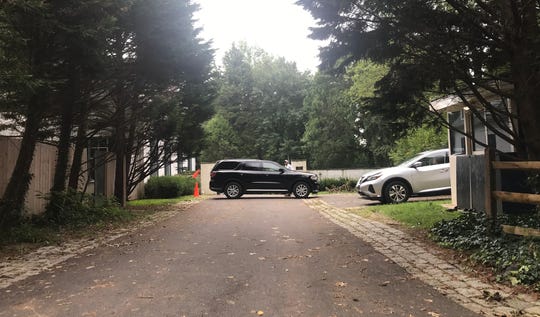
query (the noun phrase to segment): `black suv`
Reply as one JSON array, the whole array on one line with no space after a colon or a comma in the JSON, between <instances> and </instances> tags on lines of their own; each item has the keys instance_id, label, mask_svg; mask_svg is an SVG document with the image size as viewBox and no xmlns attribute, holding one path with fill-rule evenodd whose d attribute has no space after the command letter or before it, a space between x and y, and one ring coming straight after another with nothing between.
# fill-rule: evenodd
<instances>
[{"instance_id":1,"label":"black suv","mask_svg":"<svg viewBox=\"0 0 540 317\"><path fill-rule=\"evenodd\" d=\"M290 170L279 164L273 161L249 159L230 159L218 161L213 168L211 172L210 189L218 193L223 193L229 198L239 198L244 194L254 194L277 193L289 194L292 193L298 198L307 198L309 194L318 192L318 177L314 174Z\"/></svg>"}]
</instances>

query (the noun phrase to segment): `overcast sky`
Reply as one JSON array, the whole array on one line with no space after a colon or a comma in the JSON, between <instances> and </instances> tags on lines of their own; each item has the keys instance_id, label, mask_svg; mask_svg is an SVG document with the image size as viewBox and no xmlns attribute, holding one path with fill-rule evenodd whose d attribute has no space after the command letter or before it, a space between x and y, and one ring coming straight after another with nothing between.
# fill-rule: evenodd
<instances>
[{"instance_id":1,"label":"overcast sky","mask_svg":"<svg viewBox=\"0 0 540 317\"><path fill-rule=\"evenodd\" d=\"M203 27L202 38L213 40L213 47L217 49L216 56L217 62L219 66L224 53L231 48L233 42L245 41L251 46L255 46L263 49L274 56L283 56L287 60L296 62L297 66L300 71L308 70L314 72L319 63L318 54L318 47L322 44L308 38L310 26L315 26L315 22L309 13L298 6L294 4L295 0L194 0L201 5L201 10L194 17L199 20L197 26Z\"/></svg>"}]
</instances>

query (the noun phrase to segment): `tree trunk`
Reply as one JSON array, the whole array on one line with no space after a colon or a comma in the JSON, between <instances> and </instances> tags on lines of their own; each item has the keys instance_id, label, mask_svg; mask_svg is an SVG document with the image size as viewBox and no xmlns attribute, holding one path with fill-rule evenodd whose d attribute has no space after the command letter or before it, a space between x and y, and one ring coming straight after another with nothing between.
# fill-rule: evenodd
<instances>
[{"instance_id":1,"label":"tree trunk","mask_svg":"<svg viewBox=\"0 0 540 317\"><path fill-rule=\"evenodd\" d=\"M116 161L114 194L121 206L125 206L126 198L126 184L127 186L126 177L126 169L125 158L126 154L125 135L125 110L123 105L119 105L116 115L117 119L116 133L115 140L115 156Z\"/></svg>"},{"instance_id":2,"label":"tree trunk","mask_svg":"<svg viewBox=\"0 0 540 317\"><path fill-rule=\"evenodd\" d=\"M137 149L134 147L136 134L136 121L133 117L130 121L130 124L128 138L126 144L126 159L125 163L126 177L126 192L127 190L126 196L129 196L137 185L139 183L131 173L133 171L132 164L136 164L136 157L133 156L137 154Z\"/></svg>"},{"instance_id":3,"label":"tree trunk","mask_svg":"<svg viewBox=\"0 0 540 317\"><path fill-rule=\"evenodd\" d=\"M88 126L88 115L86 109L82 109L79 127L77 134L76 142L73 157L69 178L69 182L68 185L70 189L77 190L79 183L79 177L81 172L82 166L82 158L84 150L87 146L88 142L86 134Z\"/></svg>"},{"instance_id":4,"label":"tree trunk","mask_svg":"<svg viewBox=\"0 0 540 317\"><path fill-rule=\"evenodd\" d=\"M60 133L55 171L53 185L51 189L52 192L57 192L64 191L66 187L66 178L68 167L70 144L71 146L71 136L73 117L73 107L69 105L65 105L64 111L62 115Z\"/></svg>"},{"instance_id":5,"label":"tree trunk","mask_svg":"<svg viewBox=\"0 0 540 317\"><path fill-rule=\"evenodd\" d=\"M125 151L121 151L116 153L116 157L115 180L115 185L114 194L121 206L125 206L127 198L127 190L126 173L125 168L126 170L125 157Z\"/></svg>"},{"instance_id":6,"label":"tree trunk","mask_svg":"<svg viewBox=\"0 0 540 317\"><path fill-rule=\"evenodd\" d=\"M20 148L15 167L0 203L0 228L6 228L17 222L21 218L26 197L32 177L30 170L39 134L39 131L42 119L41 105L37 102L37 97L33 97L30 102L22 140L21 141Z\"/></svg>"},{"instance_id":7,"label":"tree trunk","mask_svg":"<svg viewBox=\"0 0 540 317\"><path fill-rule=\"evenodd\" d=\"M75 110L80 100L80 75L78 70L75 66L70 66L70 74L66 92L67 98L63 104L60 134L55 172L53 186L51 191L56 192L66 190L66 178L68 169L69 153L71 142L71 135L73 124L73 118Z\"/></svg>"},{"instance_id":8,"label":"tree trunk","mask_svg":"<svg viewBox=\"0 0 540 317\"><path fill-rule=\"evenodd\" d=\"M518 110L518 119L521 136L521 141L517 150L521 152L528 160L540 160L540 124L540 107L537 106L540 99L540 71L538 63L538 50L537 39L540 34L538 24L536 19L537 13L534 2L523 2L521 10L522 14L518 16L512 15L511 7L507 8L507 17L512 17L512 23L508 24L511 28L512 56L512 74L514 85L515 102Z\"/></svg>"}]
</instances>

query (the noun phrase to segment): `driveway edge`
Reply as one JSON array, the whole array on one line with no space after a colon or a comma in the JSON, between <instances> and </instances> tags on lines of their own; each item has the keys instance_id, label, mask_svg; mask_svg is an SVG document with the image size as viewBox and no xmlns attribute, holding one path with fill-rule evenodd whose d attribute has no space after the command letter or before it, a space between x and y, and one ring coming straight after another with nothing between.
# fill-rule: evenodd
<instances>
[{"instance_id":1,"label":"driveway edge","mask_svg":"<svg viewBox=\"0 0 540 317\"><path fill-rule=\"evenodd\" d=\"M516 316L533 317L540 317L540 302L525 294L517 295L512 295L512 290L504 285L496 284L488 284L467 274L464 269L441 258L431 252L426 245L420 242L409 235L388 225L365 218L348 211L332 206L320 199L309 199L303 201L309 206L334 223L346 229L357 237L371 244L373 248L403 268L414 277L431 286L444 295L468 309L479 314L487 316L512 317Z\"/></svg>"},{"instance_id":2,"label":"driveway edge","mask_svg":"<svg viewBox=\"0 0 540 317\"><path fill-rule=\"evenodd\" d=\"M11 258L0 263L0 290L4 289L17 282L24 280L29 277L34 276L56 267L61 267L61 263L69 259L102 245L107 245L117 239L141 229L170 218L179 212L185 210L198 203L200 200L195 200L172 205L170 207L178 207L173 210L160 211L150 215L147 219L129 224L127 227L107 231L101 236L77 239L67 241L59 245L42 247L27 254Z\"/></svg>"}]
</instances>

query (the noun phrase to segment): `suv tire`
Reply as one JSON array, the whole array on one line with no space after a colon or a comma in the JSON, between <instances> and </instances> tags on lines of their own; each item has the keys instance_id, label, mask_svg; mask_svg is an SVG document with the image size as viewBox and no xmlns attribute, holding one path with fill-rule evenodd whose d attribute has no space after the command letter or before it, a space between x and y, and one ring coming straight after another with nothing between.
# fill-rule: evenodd
<instances>
[{"instance_id":1,"label":"suv tire","mask_svg":"<svg viewBox=\"0 0 540 317\"><path fill-rule=\"evenodd\" d=\"M308 198L308 197L310 193L310 188L308 184L306 182L300 181L301 182L297 182L293 187L293 192L295 197L298 198Z\"/></svg>"},{"instance_id":2,"label":"suv tire","mask_svg":"<svg viewBox=\"0 0 540 317\"><path fill-rule=\"evenodd\" d=\"M402 181L396 180L390 182L384 186L383 195L383 202L388 203L399 203L406 202L410 196L410 190L408 185Z\"/></svg>"},{"instance_id":3,"label":"suv tire","mask_svg":"<svg viewBox=\"0 0 540 317\"><path fill-rule=\"evenodd\" d=\"M236 199L241 197L243 193L242 192L242 187L239 183L235 182L228 182L224 189L224 193L228 199Z\"/></svg>"}]
</instances>

